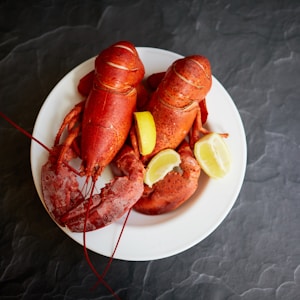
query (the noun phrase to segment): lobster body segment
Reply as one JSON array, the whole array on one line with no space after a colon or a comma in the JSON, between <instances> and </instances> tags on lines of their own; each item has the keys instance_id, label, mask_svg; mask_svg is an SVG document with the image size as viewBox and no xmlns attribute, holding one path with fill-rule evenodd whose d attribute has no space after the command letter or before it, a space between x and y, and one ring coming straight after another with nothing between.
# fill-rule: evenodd
<instances>
[{"instance_id":1,"label":"lobster body segment","mask_svg":"<svg viewBox=\"0 0 300 300\"><path fill-rule=\"evenodd\" d=\"M177 60L170 66L158 87L157 92L162 100L173 107L178 107L182 108L194 101L198 102L205 98L212 85L212 80L210 64L206 57L198 55L193 55Z\"/></svg>"},{"instance_id":2,"label":"lobster body segment","mask_svg":"<svg viewBox=\"0 0 300 300\"><path fill-rule=\"evenodd\" d=\"M155 121L156 126L157 130L157 136L156 145L151 155L155 154L161 150L166 148L170 148L175 149L181 142L185 138L193 124L199 109L197 102L192 102L188 105L184 107L173 107L167 103L160 98L158 93L154 93L149 104L148 108L151 112Z\"/></svg>"},{"instance_id":3,"label":"lobster body segment","mask_svg":"<svg viewBox=\"0 0 300 300\"><path fill-rule=\"evenodd\" d=\"M134 87L143 79L145 71L143 64L138 55L137 51L133 45L129 42L125 41L121 41L102 51L97 57L95 61L95 70L94 89L96 85L109 89L114 90L121 92L126 92Z\"/></svg>"}]
</instances>

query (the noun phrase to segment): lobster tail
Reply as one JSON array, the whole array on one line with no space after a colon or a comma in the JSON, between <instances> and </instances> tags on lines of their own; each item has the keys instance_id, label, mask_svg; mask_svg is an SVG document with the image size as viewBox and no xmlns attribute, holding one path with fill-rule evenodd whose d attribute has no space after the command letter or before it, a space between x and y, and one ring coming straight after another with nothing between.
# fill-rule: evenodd
<instances>
[{"instance_id":1,"label":"lobster tail","mask_svg":"<svg viewBox=\"0 0 300 300\"><path fill-rule=\"evenodd\" d=\"M207 58L197 55L193 55L176 61L170 66L158 88L157 92L162 100L174 107L184 107L195 101L200 102L200 100L204 99L210 89L212 84L210 63Z\"/></svg>"},{"instance_id":2,"label":"lobster tail","mask_svg":"<svg viewBox=\"0 0 300 300\"><path fill-rule=\"evenodd\" d=\"M176 148L188 134L196 120L201 120L200 102L205 98L211 87L212 83L212 76L209 60L203 56L197 55L193 55L177 60L170 66L155 92L153 94L147 108L152 113L157 129L157 142L154 151L150 154L152 156L161 150L167 148ZM200 130L201 124L198 123L195 130Z\"/></svg>"},{"instance_id":3,"label":"lobster tail","mask_svg":"<svg viewBox=\"0 0 300 300\"><path fill-rule=\"evenodd\" d=\"M103 87L121 92L125 92L131 89L139 83L143 79L145 71L142 63L134 46L130 43L126 41L122 41L117 43L102 51L96 59L95 64L95 75L96 77L94 83Z\"/></svg>"}]
</instances>

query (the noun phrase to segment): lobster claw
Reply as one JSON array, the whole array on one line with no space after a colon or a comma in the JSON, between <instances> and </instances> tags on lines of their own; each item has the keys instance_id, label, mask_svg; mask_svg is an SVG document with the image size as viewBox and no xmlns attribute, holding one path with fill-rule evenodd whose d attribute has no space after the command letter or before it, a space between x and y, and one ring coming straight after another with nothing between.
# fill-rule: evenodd
<instances>
[{"instance_id":1,"label":"lobster claw","mask_svg":"<svg viewBox=\"0 0 300 300\"><path fill-rule=\"evenodd\" d=\"M130 146L125 145L116 157L116 165L123 174L123 176L116 177L102 188L100 194L96 194L87 198L82 202L68 211L60 217L60 223L67 227L74 232L92 231L108 225L122 217L139 199L143 193L144 187L143 179L145 170L144 166ZM69 180L70 176L64 179Z\"/></svg>"},{"instance_id":2,"label":"lobster claw","mask_svg":"<svg viewBox=\"0 0 300 300\"><path fill-rule=\"evenodd\" d=\"M201 173L201 169L198 163L194 157L189 144L184 140L177 150L181 158L180 171L174 170L170 172L160 181L156 183L150 188L146 186L143 194L140 200L135 204L133 208L140 213L151 215L156 215L172 211L180 206L192 196L198 187L198 181Z\"/></svg>"}]
</instances>

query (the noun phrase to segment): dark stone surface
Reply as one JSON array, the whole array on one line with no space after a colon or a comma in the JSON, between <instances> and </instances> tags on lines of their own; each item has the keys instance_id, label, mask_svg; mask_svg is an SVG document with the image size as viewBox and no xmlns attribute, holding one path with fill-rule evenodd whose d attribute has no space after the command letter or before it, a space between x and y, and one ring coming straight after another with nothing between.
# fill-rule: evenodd
<instances>
[{"instance_id":1,"label":"dark stone surface","mask_svg":"<svg viewBox=\"0 0 300 300\"><path fill-rule=\"evenodd\" d=\"M141 262L114 261L107 276L108 282L122 299L227 299L231 300L270 299L300 299L300 149L300 98L299 80L300 76L300 6L298 0L282 1L209 1L108 0L98 1L1 1L0 9L0 110L31 133L41 105L55 84L74 67L116 41L127 39L136 45L162 48L185 55L200 53L210 58L214 73L231 95L241 115L246 131L248 147L248 160L245 181L234 207L221 225L205 240L188 250L175 256L155 261ZM111 299L109 291L101 285L92 291L96 278L85 261L82 247L70 239L54 224L41 204L32 181L29 157L30 141L0 118L0 231L0 254L0 299ZM91 252L90 257L98 271L104 270L109 258Z\"/></svg>"}]
</instances>

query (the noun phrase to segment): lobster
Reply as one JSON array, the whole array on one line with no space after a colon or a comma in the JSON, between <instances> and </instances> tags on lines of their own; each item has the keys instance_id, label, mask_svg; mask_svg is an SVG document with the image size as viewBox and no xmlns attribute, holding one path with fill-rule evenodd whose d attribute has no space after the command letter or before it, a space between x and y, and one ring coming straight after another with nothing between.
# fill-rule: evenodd
<instances>
[{"instance_id":1,"label":"lobster","mask_svg":"<svg viewBox=\"0 0 300 300\"><path fill-rule=\"evenodd\" d=\"M199 132L205 132L202 126L201 111L199 103L206 100L205 98L211 87L212 83L211 69L208 59L203 56L193 55L175 61L169 68L162 79L147 105L147 109L152 113L156 125L159 129L157 133L157 142L155 148L151 154L153 155L165 148L176 148L191 130L191 147L197 139Z\"/></svg>"},{"instance_id":2,"label":"lobster","mask_svg":"<svg viewBox=\"0 0 300 300\"><path fill-rule=\"evenodd\" d=\"M78 232L94 230L110 224L125 214L140 197L143 191L143 179L144 169L143 165L133 151L128 146L124 145L132 123L132 116L136 106L137 93L135 88L144 76L144 67L134 46L126 41L121 41L102 51L95 60L95 70L88 74L89 87L84 90L84 77L77 88L85 95L89 89L87 99L79 103L66 115L56 136L53 148L46 163L42 168L42 191L45 204L50 214L60 225L68 227L72 231ZM123 176L117 177L105 186L99 194L92 195L94 191L95 183L103 171L114 159L116 164L122 172ZM86 177L86 184L90 178L93 182L90 193L90 197L86 199L79 188L74 171L69 165L70 161L78 156L82 161L78 175ZM63 143L60 143L61 137L67 128L67 136Z\"/></svg>"},{"instance_id":3,"label":"lobster","mask_svg":"<svg viewBox=\"0 0 300 300\"><path fill-rule=\"evenodd\" d=\"M150 76L147 81L149 86L155 89L149 101L143 108L151 112L155 122L157 130L157 138L155 147L152 153L142 158L145 163L157 153L162 150L168 148L176 149L180 145L178 151L181 157L181 172L173 171L167 175L164 179L156 183L151 187L145 186L144 192L141 198L134 206L135 210L142 213L154 215L168 212L175 209L181 205L196 191L201 170L191 150L201 134L207 134L208 132L203 126L207 117L207 112L205 98L211 87L212 83L212 78L210 64L207 58L197 55L193 55L175 61L168 69L165 73L160 73ZM189 135L189 145L184 141L187 135Z\"/></svg>"}]
</instances>

